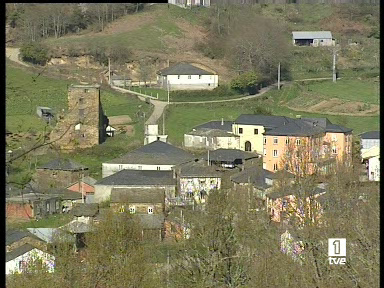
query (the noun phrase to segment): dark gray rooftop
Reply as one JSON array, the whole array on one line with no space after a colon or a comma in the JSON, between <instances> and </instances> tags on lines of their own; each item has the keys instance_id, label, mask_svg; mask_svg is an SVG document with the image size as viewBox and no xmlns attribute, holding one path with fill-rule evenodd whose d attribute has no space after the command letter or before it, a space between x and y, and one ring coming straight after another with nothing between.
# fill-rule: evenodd
<instances>
[{"instance_id":1,"label":"dark gray rooftop","mask_svg":"<svg viewBox=\"0 0 384 288\"><path fill-rule=\"evenodd\" d=\"M8 197L6 198L6 202L13 202L20 203L24 202L28 203L28 201L35 201L51 199L60 198L60 195L56 194L52 194L34 193L29 193L25 194L23 193L22 195L18 196Z\"/></svg>"},{"instance_id":2,"label":"dark gray rooftop","mask_svg":"<svg viewBox=\"0 0 384 288\"><path fill-rule=\"evenodd\" d=\"M352 132L353 129L344 127L340 125L334 124L328 124L325 130L326 132L341 133L347 133Z\"/></svg>"},{"instance_id":3,"label":"dark gray rooftop","mask_svg":"<svg viewBox=\"0 0 384 288\"><path fill-rule=\"evenodd\" d=\"M87 176L86 176L80 181L82 181L87 184L91 186L93 186L97 181L97 180L91 177ZM77 181L73 183L68 186L68 187L72 186L77 183L78 185L79 181Z\"/></svg>"},{"instance_id":4,"label":"dark gray rooftop","mask_svg":"<svg viewBox=\"0 0 384 288\"><path fill-rule=\"evenodd\" d=\"M17 257L22 255L36 248L36 247L33 246L29 244L25 244L7 253L6 254L6 262L10 261L16 258Z\"/></svg>"},{"instance_id":5,"label":"dark gray rooftop","mask_svg":"<svg viewBox=\"0 0 384 288\"><path fill-rule=\"evenodd\" d=\"M222 174L220 171L216 170L216 166L207 166L204 160L204 163L200 162L193 162L184 164L177 167L178 174L182 177L217 177L221 178Z\"/></svg>"},{"instance_id":6,"label":"dark gray rooftop","mask_svg":"<svg viewBox=\"0 0 384 288\"><path fill-rule=\"evenodd\" d=\"M254 166L249 168L248 168L236 174L231 177L231 181L237 183L249 183L254 185L255 187L263 189L267 189L268 188L272 185L268 185L264 179L269 178L273 179L271 175L274 174L274 173L264 169L258 166Z\"/></svg>"},{"instance_id":7,"label":"dark gray rooftop","mask_svg":"<svg viewBox=\"0 0 384 288\"><path fill-rule=\"evenodd\" d=\"M242 114L236 119L234 123L238 124L255 125L260 125L265 127L269 129L278 127L293 120L291 118L283 116L274 116L264 115L246 114Z\"/></svg>"},{"instance_id":8,"label":"dark gray rooftop","mask_svg":"<svg viewBox=\"0 0 384 288\"><path fill-rule=\"evenodd\" d=\"M175 165L188 162L193 160L197 157L179 148L167 143L160 141L154 141L122 156L118 158L111 160L105 163L126 164L141 164L164 165Z\"/></svg>"},{"instance_id":9,"label":"dark gray rooftop","mask_svg":"<svg viewBox=\"0 0 384 288\"><path fill-rule=\"evenodd\" d=\"M312 125L307 122L302 120L303 119L296 119L292 121L291 121L285 125L282 125L274 129L269 130L264 133L265 135L282 136L311 136L319 134L325 132L323 127Z\"/></svg>"},{"instance_id":10,"label":"dark gray rooftop","mask_svg":"<svg viewBox=\"0 0 384 288\"><path fill-rule=\"evenodd\" d=\"M76 234L77 233L85 233L90 232L95 229L94 228L92 225L92 224L85 223L81 221L75 220L74 220L60 227L60 229L68 231L68 232Z\"/></svg>"},{"instance_id":11,"label":"dark gray rooftop","mask_svg":"<svg viewBox=\"0 0 384 288\"><path fill-rule=\"evenodd\" d=\"M197 126L192 129L199 129L203 128L214 129L224 130L225 131L232 132L232 127L233 121L211 121Z\"/></svg>"},{"instance_id":12,"label":"dark gray rooftop","mask_svg":"<svg viewBox=\"0 0 384 288\"><path fill-rule=\"evenodd\" d=\"M235 137L237 138L241 136L239 136L224 130L218 129L202 128L198 128L200 129L194 129L188 133L185 134L187 135L191 135L217 137Z\"/></svg>"},{"instance_id":13,"label":"dark gray rooftop","mask_svg":"<svg viewBox=\"0 0 384 288\"><path fill-rule=\"evenodd\" d=\"M235 160L242 159L246 160L249 159L258 157L258 155L253 153L247 152L241 150L235 149L223 149L221 148L213 151L209 151L209 161L213 161L234 162ZM208 153L204 158L204 159L208 159Z\"/></svg>"},{"instance_id":14,"label":"dark gray rooftop","mask_svg":"<svg viewBox=\"0 0 384 288\"><path fill-rule=\"evenodd\" d=\"M380 139L380 131L371 131L367 132L360 134L361 139Z\"/></svg>"},{"instance_id":15,"label":"dark gray rooftop","mask_svg":"<svg viewBox=\"0 0 384 288\"><path fill-rule=\"evenodd\" d=\"M77 217L82 217L80 216L89 217L93 217L97 215L99 211L99 207L98 203L77 203L71 210L71 214Z\"/></svg>"},{"instance_id":16,"label":"dark gray rooftop","mask_svg":"<svg viewBox=\"0 0 384 288\"><path fill-rule=\"evenodd\" d=\"M118 172L102 179L98 181L95 185L112 185L129 186L162 185L175 185L176 181L173 177L173 171L162 171L140 170L122 170Z\"/></svg>"},{"instance_id":17,"label":"dark gray rooftop","mask_svg":"<svg viewBox=\"0 0 384 288\"><path fill-rule=\"evenodd\" d=\"M214 75L214 73L212 73L187 63L178 63L174 65L163 69L158 71L157 74L162 75Z\"/></svg>"},{"instance_id":18,"label":"dark gray rooftop","mask_svg":"<svg viewBox=\"0 0 384 288\"><path fill-rule=\"evenodd\" d=\"M141 224L144 229L162 229L164 224L164 216L161 214L137 214L133 217L135 217L139 218Z\"/></svg>"},{"instance_id":19,"label":"dark gray rooftop","mask_svg":"<svg viewBox=\"0 0 384 288\"><path fill-rule=\"evenodd\" d=\"M113 188L111 191L111 197L110 199L111 203L164 203L165 192L164 189L141 189Z\"/></svg>"},{"instance_id":20,"label":"dark gray rooftop","mask_svg":"<svg viewBox=\"0 0 384 288\"><path fill-rule=\"evenodd\" d=\"M59 170L68 171L73 171L88 170L88 168L69 159L56 159L54 160L38 167L36 168L39 169Z\"/></svg>"},{"instance_id":21,"label":"dark gray rooftop","mask_svg":"<svg viewBox=\"0 0 384 288\"><path fill-rule=\"evenodd\" d=\"M40 239L28 231L20 230L7 230L6 233L6 244L7 246L22 239L26 237L30 237L41 241Z\"/></svg>"}]
</instances>

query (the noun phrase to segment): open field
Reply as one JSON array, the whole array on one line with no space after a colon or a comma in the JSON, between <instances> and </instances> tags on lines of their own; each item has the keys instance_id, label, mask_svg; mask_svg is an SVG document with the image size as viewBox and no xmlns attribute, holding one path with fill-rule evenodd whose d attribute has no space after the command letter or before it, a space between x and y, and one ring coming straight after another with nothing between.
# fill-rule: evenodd
<instances>
[{"instance_id":1,"label":"open field","mask_svg":"<svg viewBox=\"0 0 384 288\"><path fill-rule=\"evenodd\" d=\"M53 214L55 215L50 215L49 217L41 219L37 221L37 220L18 221L7 219L6 223L7 229L18 229L23 230L27 228L54 228L59 227L68 223L73 219L73 215L67 214Z\"/></svg>"}]
</instances>

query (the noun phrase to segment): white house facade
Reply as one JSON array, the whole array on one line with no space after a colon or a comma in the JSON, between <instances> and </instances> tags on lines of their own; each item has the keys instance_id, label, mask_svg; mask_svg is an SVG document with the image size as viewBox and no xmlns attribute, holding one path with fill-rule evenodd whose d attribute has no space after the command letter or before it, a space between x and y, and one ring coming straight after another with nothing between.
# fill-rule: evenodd
<instances>
[{"instance_id":1,"label":"white house facade","mask_svg":"<svg viewBox=\"0 0 384 288\"><path fill-rule=\"evenodd\" d=\"M102 177L104 178L116 173L120 171L125 169L130 170L142 170L161 171L171 171L174 166L174 165L152 164L122 164L106 163L102 163Z\"/></svg>"},{"instance_id":2,"label":"white house facade","mask_svg":"<svg viewBox=\"0 0 384 288\"><path fill-rule=\"evenodd\" d=\"M368 160L368 171L369 175L368 177L370 181L380 181L380 155L373 157Z\"/></svg>"},{"instance_id":3,"label":"white house facade","mask_svg":"<svg viewBox=\"0 0 384 288\"><path fill-rule=\"evenodd\" d=\"M335 42L330 31L293 31L292 33L292 37L293 45L298 46L311 46L315 47L322 46L334 46Z\"/></svg>"},{"instance_id":4,"label":"white house facade","mask_svg":"<svg viewBox=\"0 0 384 288\"><path fill-rule=\"evenodd\" d=\"M47 271L51 273L54 272L55 261L55 257L36 248L28 244L26 244L6 254L6 275L14 273L21 273L25 272L28 268L28 266L32 264L34 260L40 259Z\"/></svg>"},{"instance_id":5,"label":"white house facade","mask_svg":"<svg viewBox=\"0 0 384 288\"><path fill-rule=\"evenodd\" d=\"M218 85L218 75L216 74L202 69L187 63L178 63L178 64L161 70L157 72L157 79L158 85L167 90L201 90L208 89L208 90L216 88Z\"/></svg>"}]
</instances>

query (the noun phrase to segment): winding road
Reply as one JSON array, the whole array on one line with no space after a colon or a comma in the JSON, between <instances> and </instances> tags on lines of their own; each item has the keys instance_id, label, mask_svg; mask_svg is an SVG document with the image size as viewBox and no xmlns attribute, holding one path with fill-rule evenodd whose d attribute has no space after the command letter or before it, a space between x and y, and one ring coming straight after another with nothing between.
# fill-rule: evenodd
<instances>
[{"instance_id":1,"label":"winding road","mask_svg":"<svg viewBox=\"0 0 384 288\"><path fill-rule=\"evenodd\" d=\"M18 48L6 47L6 57L15 62L21 65L28 67L30 67L30 65L26 64L26 63L19 60L20 48Z\"/></svg>"}]
</instances>

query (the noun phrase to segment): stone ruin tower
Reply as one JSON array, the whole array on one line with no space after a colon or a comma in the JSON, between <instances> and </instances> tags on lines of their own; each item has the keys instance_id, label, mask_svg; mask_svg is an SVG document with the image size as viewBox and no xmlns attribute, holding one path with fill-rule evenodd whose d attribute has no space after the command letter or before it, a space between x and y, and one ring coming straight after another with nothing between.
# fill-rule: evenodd
<instances>
[{"instance_id":1,"label":"stone ruin tower","mask_svg":"<svg viewBox=\"0 0 384 288\"><path fill-rule=\"evenodd\" d=\"M56 141L52 144L54 145L62 150L73 150L77 148L88 148L100 144L106 140L106 128L108 125L108 119L104 114L100 100L100 85L71 85L68 89L68 112L60 118L55 128L51 133L50 137L50 141Z\"/></svg>"}]
</instances>

